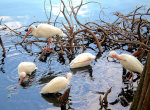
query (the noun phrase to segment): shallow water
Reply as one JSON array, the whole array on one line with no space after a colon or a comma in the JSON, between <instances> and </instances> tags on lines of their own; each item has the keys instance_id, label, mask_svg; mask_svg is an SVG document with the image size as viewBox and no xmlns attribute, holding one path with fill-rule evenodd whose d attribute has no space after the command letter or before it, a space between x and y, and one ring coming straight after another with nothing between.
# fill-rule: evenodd
<instances>
[{"instance_id":1,"label":"shallow water","mask_svg":"<svg viewBox=\"0 0 150 110\"><path fill-rule=\"evenodd\" d=\"M0 98L1 96L0 104L2 109L8 110L12 108L17 110L21 108L23 110L28 108L33 109L53 109L57 110L61 105L52 97L42 97L40 93L42 87L53 78L57 76L65 76L66 73L71 72L74 74L71 80L71 89L68 103L66 108L71 108L76 110L80 109L87 109L91 110L95 109L95 110L100 108L99 101L100 92L106 92L111 86L113 91L109 94L108 99L109 102L112 102L117 99L119 94L124 86L122 82L122 66L118 63L112 62L108 62L107 57L109 51L104 52L101 57L97 57L97 59L92 62L90 66L78 69L71 69L70 71L69 65L69 61L66 55L64 55L65 62L60 61L58 55L54 52L48 56L46 62L42 62L38 60L39 54L31 54L23 50L21 46L16 47L13 45L6 47L7 52L5 58L1 57L1 63L0 67L2 71L1 70L0 78L1 86L0 84L1 91ZM18 86L19 80L18 74L17 69L18 64L23 61L33 61L37 65L38 69L36 70L29 83L24 86ZM130 106L124 107L119 103L114 105L109 105L108 108L115 109L124 109L124 110L129 108ZM87 50L86 52L90 52L95 55L98 54L91 50ZM64 91L60 92L63 93Z\"/></svg>"},{"instance_id":2,"label":"shallow water","mask_svg":"<svg viewBox=\"0 0 150 110\"><path fill-rule=\"evenodd\" d=\"M15 43L21 41L20 36L14 36L14 34L6 34L10 32L1 28L0 29L0 34L2 38L6 51L6 56L4 57L1 50L0 51L0 98L0 108L4 110L20 110L18 109L25 110L27 109L32 110L57 110L61 108L61 105L53 97L49 96L41 96L40 92L45 83L49 82L53 78L57 76L65 76L67 72L72 72L73 76L71 80L71 89L68 102L65 109L86 110L97 110L100 108L99 101L99 96L104 94L99 94L107 91L108 89L112 87L112 91L108 96L108 102L112 102L116 100L124 87L128 86L122 82L122 66L117 62L112 62L108 61L107 57L110 50L105 50L105 52L101 55L90 49L88 49L84 52L89 52L98 57L93 61L90 66L78 69L70 69L69 66L70 61L65 54L62 58L55 52L54 52L48 56L45 62L39 61L38 58L40 56L39 51L41 50L34 45L27 45L27 49L24 48L24 46L18 45L15 46ZM43 8L43 1L39 1L35 0L31 1L27 0L22 2L18 0L13 0L11 1L1 1L0 8L1 6L0 15L0 19L3 18L2 23L6 24L12 28L21 27L19 26L27 25L36 20L46 20ZM19 63L24 61L32 61L37 65L38 69L36 70L29 83L24 86L19 86L19 77L17 71L17 67ZM127 8L126 6L122 7L121 5L122 3L117 0L115 5L112 5L102 1L102 6L108 8L112 8L112 10L107 9L108 12L115 11L123 11ZM123 107L119 101L118 103L114 105L108 104L108 108L114 110L126 110L130 108L131 101L128 106ZM88 21L89 16L95 15L91 12L87 16L87 7L84 7L80 13L80 19L87 18ZM134 1L132 4L131 1L128 10L130 6L134 9L136 5L140 5L141 1ZM117 51L119 53L130 53L119 49ZM134 89L136 89L138 81L133 84ZM145 6L150 6L150 5L146 4L147 0L142 1L147 5ZM23 35L25 32L23 29L22 31ZM97 50L95 45L93 48ZM47 45L45 44L38 43L42 45ZM119 7L116 10L115 7ZM61 91L62 94L65 91Z\"/></svg>"}]
</instances>

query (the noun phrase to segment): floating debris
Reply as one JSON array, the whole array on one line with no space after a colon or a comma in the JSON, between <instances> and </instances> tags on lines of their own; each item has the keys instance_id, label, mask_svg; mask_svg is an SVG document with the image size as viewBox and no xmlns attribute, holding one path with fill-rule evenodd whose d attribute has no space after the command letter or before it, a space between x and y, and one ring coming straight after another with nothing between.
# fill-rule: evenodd
<instances>
[{"instance_id":1,"label":"floating debris","mask_svg":"<svg viewBox=\"0 0 150 110\"><path fill-rule=\"evenodd\" d=\"M9 92L13 91L17 89L17 86L16 86L11 85L7 87L7 89Z\"/></svg>"}]
</instances>

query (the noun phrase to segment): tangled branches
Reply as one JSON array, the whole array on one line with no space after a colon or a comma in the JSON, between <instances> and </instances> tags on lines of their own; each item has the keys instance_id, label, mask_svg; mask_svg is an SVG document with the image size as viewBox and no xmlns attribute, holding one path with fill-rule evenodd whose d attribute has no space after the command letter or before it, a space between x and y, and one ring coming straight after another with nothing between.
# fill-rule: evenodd
<instances>
[{"instance_id":1,"label":"tangled branches","mask_svg":"<svg viewBox=\"0 0 150 110\"><path fill-rule=\"evenodd\" d=\"M149 50L150 49L149 46L150 43L149 38L150 23L146 18L145 16L149 16L150 15L149 11L150 9L147 10L146 13L139 13L138 11L144 7L141 7L143 6L139 7L132 12L127 15L123 15L122 13L117 12L113 13L118 17L116 21L111 24L106 22L102 21L106 27L107 33L109 33L109 37L107 37L107 41L108 40L112 42L116 42L128 44L134 45L138 44L143 46L142 47Z\"/></svg>"},{"instance_id":2,"label":"tangled branches","mask_svg":"<svg viewBox=\"0 0 150 110\"><path fill-rule=\"evenodd\" d=\"M148 17L150 15L149 11L150 9L144 9L145 12L141 13L140 12L144 7L142 6L137 8L132 12L126 15L123 14L119 12L115 12L114 15L118 17L117 18L113 23L108 23L102 20L98 20L97 22L91 22L81 23L79 19L78 18L78 13L81 8L85 5L93 3L100 5L98 2L91 2L83 3L83 0L81 0L80 4L76 6L74 6L71 0L68 0L69 4L67 7L63 0L61 0L60 11L56 17L53 22L51 21L52 13L52 5L51 0L49 0L50 6L50 11L49 18L45 7L46 0L44 2L44 8L46 15L47 19L47 23L50 23L54 25L59 25L61 26L63 31L66 35L66 37L62 38L57 37L53 37L53 41L55 50L56 51L61 54L65 54L66 52L69 56L75 53L80 50L84 52L88 46L92 43L96 44L99 52L103 52L102 47L103 46L109 46L116 45L118 46L123 45L127 45L129 50L130 49L134 49L139 47L139 45L147 52L150 48L150 37L149 33L150 27L150 23L147 19L147 15ZM31 40L33 41L29 41L26 43L32 44L32 43L39 47L42 51L42 47L37 44L39 42L46 42L48 41L38 40ZM63 22L59 22L59 14L63 14L64 17ZM12 30L12 29L5 25L5 26L16 34L21 36L20 32L16 32L16 30ZM43 23L42 21L38 21L30 24L29 26L36 23Z\"/></svg>"}]
</instances>

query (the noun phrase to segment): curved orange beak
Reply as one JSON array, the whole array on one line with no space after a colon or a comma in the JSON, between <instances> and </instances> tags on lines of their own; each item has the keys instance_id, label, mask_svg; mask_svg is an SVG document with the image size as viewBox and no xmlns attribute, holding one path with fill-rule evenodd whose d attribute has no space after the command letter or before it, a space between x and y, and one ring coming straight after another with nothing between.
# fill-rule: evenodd
<instances>
[{"instance_id":1,"label":"curved orange beak","mask_svg":"<svg viewBox=\"0 0 150 110\"><path fill-rule=\"evenodd\" d=\"M31 27L27 32L22 42L23 43L28 35L31 33Z\"/></svg>"},{"instance_id":2,"label":"curved orange beak","mask_svg":"<svg viewBox=\"0 0 150 110\"><path fill-rule=\"evenodd\" d=\"M19 82L19 85L21 85L22 81L24 78L22 75Z\"/></svg>"},{"instance_id":3,"label":"curved orange beak","mask_svg":"<svg viewBox=\"0 0 150 110\"><path fill-rule=\"evenodd\" d=\"M122 60L120 58L115 55L112 55L112 57L117 58L118 60Z\"/></svg>"}]
</instances>

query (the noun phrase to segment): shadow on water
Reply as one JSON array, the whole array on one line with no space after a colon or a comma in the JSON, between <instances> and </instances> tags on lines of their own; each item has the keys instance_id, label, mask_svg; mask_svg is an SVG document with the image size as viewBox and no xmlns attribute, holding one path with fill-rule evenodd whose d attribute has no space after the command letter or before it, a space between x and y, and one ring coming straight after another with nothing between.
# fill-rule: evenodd
<instances>
[{"instance_id":1,"label":"shadow on water","mask_svg":"<svg viewBox=\"0 0 150 110\"><path fill-rule=\"evenodd\" d=\"M74 74L80 73L78 74L84 73L85 75L85 73L89 74L89 76L92 80L93 78L93 74L92 76L93 70L91 65L88 65L88 66L77 68L72 68L70 69L73 73Z\"/></svg>"},{"instance_id":2,"label":"shadow on water","mask_svg":"<svg viewBox=\"0 0 150 110\"><path fill-rule=\"evenodd\" d=\"M63 94L59 93L54 94L50 93L47 93L49 94L41 94L42 98L44 98L47 102L51 103L55 106L57 107L61 107L61 104L59 100L58 101L59 97Z\"/></svg>"},{"instance_id":3,"label":"shadow on water","mask_svg":"<svg viewBox=\"0 0 150 110\"><path fill-rule=\"evenodd\" d=\"M60 109L62 110L71 109L70 104L72 103L68 103L71 101L68 101L72 99L69 99L70 88L69 88L65 90L63 94L59 93L49 93L41 94L42 97L48 102L53 104L53 106L58 107L62 108ZM68 107L66 107L67 104Z\"/></svg>"},{"instance_id":4,"label":"shadow on water","mask_svg":"<svg viewBox=\"0 0 150 110\"><path fill-rule=\"evenodd\" d=\"M65 64L65 59L63 55L59 55L58 58L58 60L56 60L62 64Z\"/></svg>"},{"instance_id":5,"label":"shadow on water","mask_svg":"<svg viewBox=\"0 0 150 110\"><path fill-rule=\"evenodd\" d=\"M3 65L6 63L4 61L6 56L5 55L3 52L1 59L0 60L0 71L2 71L2 73L5 73L5 71L3 67Z\"/></svg>"},{"instance_id":6,"label":"shadow on water","mask_svg":"<svg viewBox=\"0 0 150 110\"><path fill-rule=\"evenodd\" d=\"M57 76L51 75L54 73L48 73L47 75L43 75L38 81L39 84L44 84L49 82L54 78Z\"/></svg>"},{"instance_id":7,"label":"shadow on water","mask_svg":"<svg viewBox=\"0 0 150 110\"><path fill-rule=\"evenodd\" d=\"M60 107L61 110L67 110L71 109L70 104L69 103L65 104L64 104L58 99L63 95L61 93L57 93L53 94L54 93L50 93L46 94L41 94L42 98L46 100L48 102L53 104L53 106L58 107ZM70 100L69 98L68 100ZM67 104L67 108L66 106Z\"/></svg>"}]
</instances>

